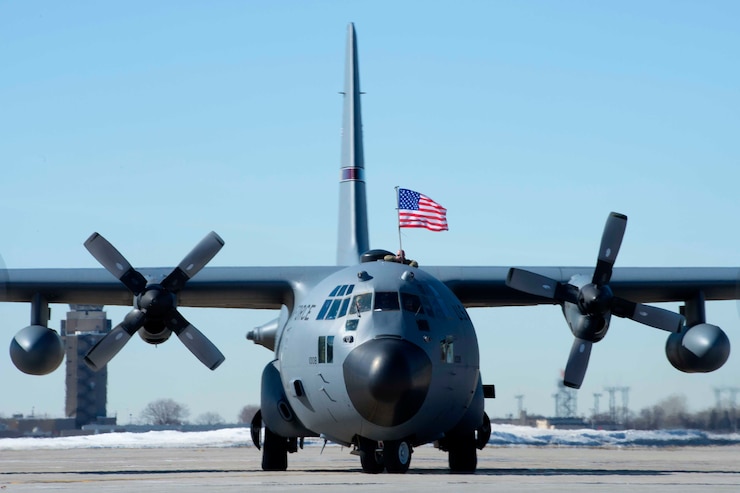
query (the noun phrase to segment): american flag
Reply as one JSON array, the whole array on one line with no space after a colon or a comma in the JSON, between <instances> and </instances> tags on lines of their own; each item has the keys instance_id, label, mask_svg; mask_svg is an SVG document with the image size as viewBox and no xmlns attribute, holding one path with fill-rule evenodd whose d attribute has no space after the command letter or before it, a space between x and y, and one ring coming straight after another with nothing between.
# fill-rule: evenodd
<instances>
[{"instance_id":1,"label":"american flag","mask_svg":"<svg viewBox=\"0 0 740 493\"><path fill-rule=\"evenodd\" d=\"M448 230L448 226L446 218L446 209L428 197L415 191L401 188L398 193L399 221L399 228L403 227L410 228L425 228L434 231L441 231Z\"/></svg>"}]
</instances>

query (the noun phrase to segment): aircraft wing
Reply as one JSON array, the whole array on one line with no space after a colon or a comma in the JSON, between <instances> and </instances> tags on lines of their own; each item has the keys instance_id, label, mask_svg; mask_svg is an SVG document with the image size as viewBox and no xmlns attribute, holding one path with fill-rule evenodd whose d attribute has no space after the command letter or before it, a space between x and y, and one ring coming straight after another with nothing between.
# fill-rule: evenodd
<instances>
[{"instance_id":1,"label":"aircraft wing","mask_svg":"<svg viewBox=\"0 0 740 493\"><path fill-rule=\"evenodd\" d=\"M178 306L201 307L264 309L279 309L284 304L290 307L297 292L308 288L342 267L208 267L199 272L178 295ZM8 269L0 272L0 301L19 302L30 302L35 294L40 294L50 303L74 304L113 305L132 306L133 295L120 281L104 269ZM171 268L143 268L139 270L149 282L160 282L170 273Z\"/></svg>"},{"instance_id":2,"label":"aircraft wing","mask_svg":"<svg viewBox=\"0 0 740 493\"><path fill-rule=\"evenodd\" d=\"M707 268L697 267L681 267L677 268L663 267L625 267L614 268L610 284L615 295L639 303L680 302L695 297L699 292L703 293L706 300L719 300L740 299L739 279L740 269L736 268L716 267ZM468 266L462 267L422 267L448 286L466 307L522 306L557 303L552 300L532 295L510 288L506 284L509 267L484 267ZM523 267L521 268L567 284L574 276L584 276L589 280L594 272L593 267Z\"/></svg>"},{"instance_id":3,"label":"aircraft wing","mask_svg":"<svg viewBox=\"0 0 740 493\"><path fill-rule=\"evenodd\" d=\"M191 280L183 291L179 293L178 305L192 307L278 309L284 304L291 307L296 292L309 288L342 267L332 266L296 267L207 267ZM132 305L132 294L124 285L104 269L8 269L0 273L0 301L17 302L30 302L35 294L39 293L50 303L115 305L128 306ZM703 268L627 267L614 269L610 285L615 295L641 303L684 301L703 291L706 300L740 299L740 269L721 267ZM446 284L466 307L524 306L556 303L552 300L531 295L508 287L505 283L510 267L498 266L426 266L422 268ZM575 275L591 278L593 267L521 267L527 270L567 284ZM155 282L165 278L171 268L141 268L141 272L147 279Z\"/></svg>"}]
</instances>

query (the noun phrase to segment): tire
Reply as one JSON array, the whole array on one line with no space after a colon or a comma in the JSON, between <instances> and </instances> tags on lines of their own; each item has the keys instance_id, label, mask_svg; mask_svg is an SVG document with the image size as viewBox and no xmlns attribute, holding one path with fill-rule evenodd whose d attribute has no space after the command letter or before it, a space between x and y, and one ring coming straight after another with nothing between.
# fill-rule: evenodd
<instances>
[{"instance_id":1,"label":"tire","mask_svg":"<svg viewBox=\"0 0 740 493\"><path fill-rule=\"evenodd\" d=\"M471 432L464 435L450 437L449 441L448 450L449 467L452 473L475 473L477 466L477 444L474 432Z\"/></svg>"},{"instance_id":2,"label":"tire","mask_svg":"<svg viewBox=\"0 0 740 493\"><path fill-rule=\"evenodd\" d=\"M410 466L412 450L411 445L407 442L402 440L400 441L389 441L385 442L383 453L383 460L387 473L401 474L406 473Z\"/></svg>"},{"instance_id":3,"label":"tire","mask_svg":"<svg viewBox=\"0 0 740 493\"><path fill-rule=\"evenodd\" d=\"M364 438L360 438L358 448L363 473L374 474L381 473L384 469L382 457L378 451L378 446L376 441Z\"/></svg>"},{"instance_id":4,"label":"tire","mask_svg":"<svg viewBox=\"0 0 740 493\"><path fill-rule=\"evenodd\" d=\"M265 427L265 431L262 461L262 469L265 471L285 471L287 467L288 441L285 437L282 437L272 432L269 428Z\"/></svg>"}]
</instances>

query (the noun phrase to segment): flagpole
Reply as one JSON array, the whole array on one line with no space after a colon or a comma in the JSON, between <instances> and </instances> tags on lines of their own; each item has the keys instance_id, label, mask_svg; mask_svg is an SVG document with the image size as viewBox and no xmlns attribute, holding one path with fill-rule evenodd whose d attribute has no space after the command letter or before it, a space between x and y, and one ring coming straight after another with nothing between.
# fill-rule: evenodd
<instances>
[{"instance_id":1,"label":"flagpole","mask_svg":"<svg viewBox=\"0 0 740 493\"><path fill-rule=\"evenodd\" d=\"M398 229L399 243L399 249L403 251L401 235L400 216L399 187L400 186L396 186L395 188L396 194L396 204Z\"/></svg>"}]
</instances>

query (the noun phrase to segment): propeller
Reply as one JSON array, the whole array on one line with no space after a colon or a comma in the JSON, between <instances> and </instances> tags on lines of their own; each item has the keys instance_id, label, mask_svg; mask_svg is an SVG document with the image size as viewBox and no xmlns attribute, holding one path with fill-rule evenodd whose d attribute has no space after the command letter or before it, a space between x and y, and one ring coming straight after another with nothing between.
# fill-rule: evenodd
<instances>
[{"instance_id":1,"label":"propeller","mask_svg":"<svg viewBox=\"0 0 740 493\"><path fill-rule=\"evenodd\" d=\"M575 337L566 366L564 377L564 385L577 389L581 387L587 369L593 343L600 341L605 335L608 329L608 323L611 315L628 318L645 325L671 332L679 332L684 323L684 318L679 314L663 309L634 302L614 296L609 284L613 272L613 268L626 228L627 216L612 211L607 219L602 236L597 262L591 282L581 286L560 282L539 274L518 268L509 269L506 284L511 288L534 295L554 300L561 303ZM569 316L575 309L575 317Z\"/></svg>"},{"instance_id":2,"label":"propeller","mask_svg":"<svg viewBox=\"0 0 740 493\"><path fill-rule=\"evenodd\" d=\"M100 234L94 233L85 241L84 245L100 264L124 284L134 295L134 307L115 328L98 342L85 356L86 363L95 370L102 368L117 354L136 332L143 328L154 337L147 342L161 342L167 339L170 333L175 333L182 342L204 365L213 371L226 359L214 344L179 313L176 303L177 293L183 288L187 281L193 277L216 255L225 243L214 231L203 238L168 276L159 284L147 284L146 278L139 272L135 270L120 252Z\"/></svg>"}]
</instances>

